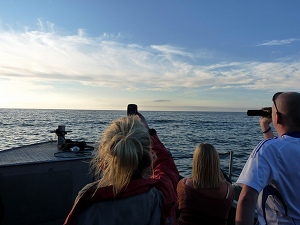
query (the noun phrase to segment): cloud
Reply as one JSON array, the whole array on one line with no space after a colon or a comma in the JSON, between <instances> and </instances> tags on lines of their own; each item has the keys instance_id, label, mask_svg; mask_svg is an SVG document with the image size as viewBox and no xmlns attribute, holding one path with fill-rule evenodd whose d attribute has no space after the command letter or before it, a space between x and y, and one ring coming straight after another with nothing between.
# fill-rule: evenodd
<instances>
[{"instance_id":1,"label":"cloud","mask_svg":"<svg viewBox=\"0 0 300 225\"><path fill-rule=\"evenodd\" d=\"M213 88L240 88L247 89L268 90L272 90L276 89L285 90L291 89L298 90L298 86L300 83L300 64L297 60L293 62L243 62L230 67L230 69L226 71L226 69L219 68L219 74L217 77L218 81L213 83L217 84Z\"/></svg>"},{"instance_id":2,"label":"cloud","mask_svg":"<svg viewBox=\"0 0 300 225\"><path fill-rule=\"evenodd\" d=\"M258 46L267 46L280 45L284 45L291 44L293 42L300 41L300 39L294 38L289 38L291 39L277 40L268 41L266 42L261 44L255 45Z\"/></svg>"},{"instance_id":3,"label":"cloud","mask_svg":"<svg viewBox=\"0 0 300 225\"><path fill-rule=\"evenodd\" d=\"M173 100L166 100L160 99L162 100L155 100L152 102L171 102Z\"/></svg>"},{"instance_id":4,"label":"cloud","mask_svg":"<svg viewBox=\"0 0 300 225\"><path fill-rule=\"evenodd\" d=\"M17 80L21 78L29 82L33 85L40 85L44 82L47 88L56 81L67 82L77 82L87 86L117 88L134 91L139 90L152 90L170 91L179 88L198 88L223 89L231 88L254 89L299 89L300 81L300 65L298 59L292 59L273 62L219 62L209 65L201 65L201 60L197 60L205 54L201 52L191 53L182 48L168 45L157 45L143 46L132 43L128 44L120 41L122 34L113 35L104 33L98 37L90 37L83 29L79 29L77 34L69 35L58 33L54 28L54 24L48 22L44 25L39 19L39 30L33 30L25 29L21 31L0 29L0 79ZM300 39L289 39L280 41L273 41L267 43L290 43Z\"/></svg>"},{"instance_id":5,"label":"cloud","mask_svg":"<svg viewBox=\"0 0 300 225\"><path fill-rule=\"evenodd\" d=\"M150 46L153 50L154 49L166 55L174 54L177 55L188 56L192 56L186 52L185 52L183 48L173 47L175 46L163 45L152 45Z\"/></svg>"}]
</instances>

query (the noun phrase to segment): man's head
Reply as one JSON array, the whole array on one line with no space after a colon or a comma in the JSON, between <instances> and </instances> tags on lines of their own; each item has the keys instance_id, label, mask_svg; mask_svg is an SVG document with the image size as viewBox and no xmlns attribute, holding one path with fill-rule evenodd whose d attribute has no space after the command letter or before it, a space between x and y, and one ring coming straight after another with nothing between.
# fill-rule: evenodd
<instances>
[{"instance_id":1,"label":"man's head","mask_svg":"<svg viewBox=\"0 0 300 225\"><path fill-rule=\"evenodd\" d=\"M296 92L285 92L281 93L276 93L273 97L272 118L274 126L280 135L281 135L286 132L296 131L300 131L300 93Z\"/></svg>"}]
</instances>

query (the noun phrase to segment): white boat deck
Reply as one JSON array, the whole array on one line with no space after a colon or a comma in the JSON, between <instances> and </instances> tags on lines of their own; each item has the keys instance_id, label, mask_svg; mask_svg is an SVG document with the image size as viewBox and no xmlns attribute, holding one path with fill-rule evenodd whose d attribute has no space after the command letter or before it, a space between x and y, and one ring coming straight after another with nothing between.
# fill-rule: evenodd
<instances>
[{"instance_id":1,"label":"white boat deck","mask_svg":"<svg viewBox=\"0 0 300 225\"><path fill-rule=\"evenodd\" d=\"M48 142L40 143L21 147L0 151L0 167L12 166L25 164L40 163L51 162L71 160L84 159L88 158L92 158L92 151L88 151L83 153L65 152L61 151L57 146L57 142L53 141Z\"/></svg>"}]
</instances>

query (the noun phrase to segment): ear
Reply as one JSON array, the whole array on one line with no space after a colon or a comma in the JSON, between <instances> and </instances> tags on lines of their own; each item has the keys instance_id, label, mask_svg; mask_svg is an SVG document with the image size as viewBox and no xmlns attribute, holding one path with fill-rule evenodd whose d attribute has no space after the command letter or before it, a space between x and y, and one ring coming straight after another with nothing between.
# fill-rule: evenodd
<instances>
[{"instance_id":1,"label":"ear","mask_svg":"<svg viewBox=\"0 0 300 225\"><path fill-rule=\"evenodd\" d=\"M282 117L281 113L276 112L275 121L276 119L275 123L278 124L282 124Z\"/></svg>"}]
</instances>

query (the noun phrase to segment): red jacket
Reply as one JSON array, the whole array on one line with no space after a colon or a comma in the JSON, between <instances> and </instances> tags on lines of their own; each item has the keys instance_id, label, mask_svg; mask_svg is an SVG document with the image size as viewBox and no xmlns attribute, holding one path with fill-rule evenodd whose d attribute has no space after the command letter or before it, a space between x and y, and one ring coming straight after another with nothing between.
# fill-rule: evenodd
<instances>
[{"instance_id":1,"label":"red jacket","mask_svg":"<svg viewBox=\"0 0 300 225\"><path fill-rule=\"evenodd\" d=\"M77 201L74 205L66 220L64 224L67 225L76 225L76 218L86 209L93 204L99 202L107 200L120 199L140 194L145 192L154 187L161 191L164 196L163 203L161 209L161 224L176 224L176 212L175 208L177 197L176 189L179 178L179 174L173 159L165 147L160 141L157 135L151 136L152 144L152 148L158 158L154 162L154 172L153 176L149 179L142 179L132 180L128 185L128 186L122 189L121 192L114 196L112 186L100 188L95 192L95 189L91 189L85 192Z\"/></svg>"}]
</instances>

